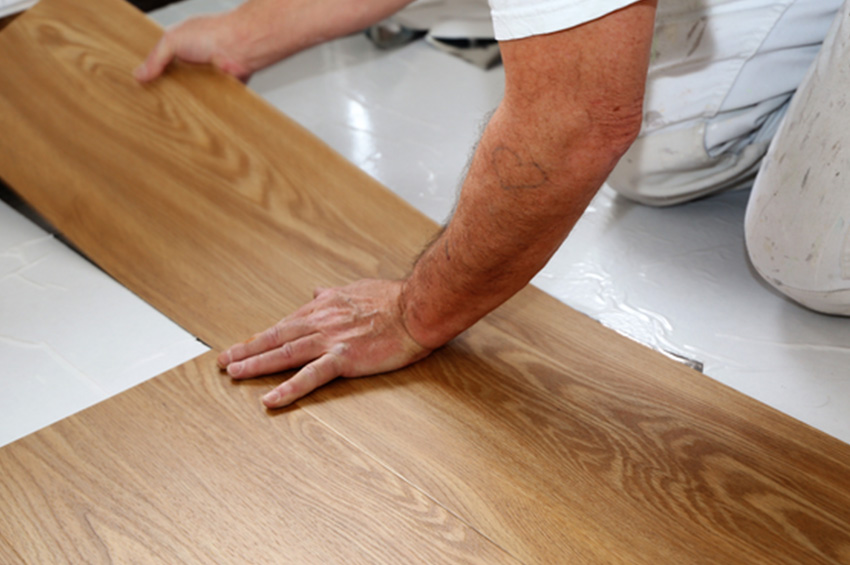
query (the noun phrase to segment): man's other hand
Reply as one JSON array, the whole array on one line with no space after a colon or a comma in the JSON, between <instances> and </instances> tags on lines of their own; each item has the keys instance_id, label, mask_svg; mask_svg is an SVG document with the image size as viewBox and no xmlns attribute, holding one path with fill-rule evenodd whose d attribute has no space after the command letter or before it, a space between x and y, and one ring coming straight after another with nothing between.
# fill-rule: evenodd
<instances>
[{"instance_id":1,"label":"man's other hand","mask_svg":"<svg viewBox=\"0 0 850 565\"><path fill-rule=\"evenodd\" d=\"M254 71L249 67L247 54L242 53L243 48L234 36L234 27L230 19L230 13L194 18L167 30L142 64L134 70L134 77L141 82L152 81L163 73L168 64L175 59L194 64L212 64L227 73L246 83Z\"/></svg>"}]
</instances>

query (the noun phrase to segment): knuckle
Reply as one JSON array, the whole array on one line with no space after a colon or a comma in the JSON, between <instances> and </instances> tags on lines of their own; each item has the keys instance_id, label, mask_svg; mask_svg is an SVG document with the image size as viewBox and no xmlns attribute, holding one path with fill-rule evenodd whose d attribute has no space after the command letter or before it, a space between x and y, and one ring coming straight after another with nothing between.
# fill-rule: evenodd
<instances>
[{"instance_id":1,"label":"knuckle","mask_svg":"<svg viewBox=\"0 0 850 565\"><path fill-rule=\"evenodd\" d=\"M336 361L340 361L340 358L345 357L348 353L350 349L350 345L346 342L339 342L334 345L329 352Z\"/></svg>"},{"instance_id":2,"label":"knuckle","mask_svg":"<svg viewBox=\"0 0 850 565\"><path fill-rule=\"evenodd\" d=\"M327 357L327 362L333 370L334 374L342 376L346 374L347 354L349 348L348 344L341 343L334 346L334 347Z\"/></svg>"},{"instance_id":3,"label":"knuckle","mask_svg":"<svg viewBox=\"0 0 850 565\"><path fill-rule=\"evenodd\" d=\"M297 399L304 395L304 388L297 378L291 378L274 389L282 396L287 396L293 399Z\"/></svg>"},{"instance_id":4,"label":"knuckle","mask_svg":"<svg viewBox=\"0 0 850 565\"><path fill-rule=\"evenodd\" d=\"M160 59L166 58L174 51L173 43L174 45L173 32L168 31L157 44L152 52L154 56Z\"/></svg>"},{"instance_id":5,"label":"knuckle","mask_svg":"<svg viewBox=\"0 0 850 565\"><path fill-rule=\"evenodd\" d=\"M277 345L281 344L282 336L282 329L280 324L274 324L268 331L268 338L271 343Z\"/></svg>"},{"instance_id":6,"label":"knuckle","mask_svg":"<svg viewBox=\"0 0 850 565\"><path fill-rule=\"evenodd\" d=\"M315 383L319 378L319 371L314 362L305 366L302 371L303 371L304 380L311 383Z\"/></svg>"},{"instance_id":7,"label":"knuckle","mask_svg":"<svg viewBox=\"0 0 850 565\"><path fill-rule=\"evenodd\" d=\"M280 353L281 357L285 360L289 360L293 358L295 354L294 347L291 342L285 342L280 348Z\"/></svg>"},{"instance_id":8,"label":"knuckle","mask_svg":"<svg viewBox=\"0 0 850 565\"><path fill-rule=\"evenodd\" d=\"M255 374L257 370L258 361L256 357L252 357L242 361L241 366L240 376L249 376Z\"/></svg>"}]
</instances>

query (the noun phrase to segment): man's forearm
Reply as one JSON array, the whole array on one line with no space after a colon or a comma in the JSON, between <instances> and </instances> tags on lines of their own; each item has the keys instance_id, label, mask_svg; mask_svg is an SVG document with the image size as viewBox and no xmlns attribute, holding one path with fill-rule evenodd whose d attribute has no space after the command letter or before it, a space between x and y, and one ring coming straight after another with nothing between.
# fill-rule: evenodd
<instances>
[{"instance_id":1,"label":"man's forearm","mask_svg":"<svg viewBox=\"0 0 850 565\"><path fill-rule=\"evenodd\" d=\"M473 324L522 288L544 265L564 240L604 180L612 164L607 154L587 158L577 171L571 170L570 162L581 161L580 155L568 156L568 150L554 152L537 134L528 139L517 135L497 111L482 138L463 186L456 210L446 228L419 258L405 284L402 299L406 326L416 341L428 348L438 347Z\"/></svg>"},{"instance_id":2,"label":"man's forearm","mask_svg":"<svg viewBox=\"0 0 850 565\"><path fill-rule=\"evenodd\" d=\"M404 285L401 305L407 330L418 343L429 348L439 347L520 290L544 265L562 243L616 163L640 130L643 92L654 13L654 2L647 1L593 24L558 34L503 44L507 82L505 98L485 130L464 183L455 213L443 232L420 257Z\"/></svg>"},{"instance_id":3,"label":"man's forearm","mask_svg":"<svg viewBox=\"0 0 850 565\"><path fill-rule=\"evenodd\" d=\"M297 52L320 43L362 30L388 17L413 0L378 0L364 1L338 0L250 0L241 5L230 14L235 40L244 47L249 58L248 64L251 69L260 69Z\"/></svg>"}]
</instances>

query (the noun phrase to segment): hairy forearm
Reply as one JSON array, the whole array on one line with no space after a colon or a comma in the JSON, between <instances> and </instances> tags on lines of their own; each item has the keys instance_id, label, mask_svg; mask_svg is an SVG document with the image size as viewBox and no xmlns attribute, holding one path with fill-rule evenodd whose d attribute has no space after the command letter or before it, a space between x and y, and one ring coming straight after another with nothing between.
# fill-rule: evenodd
<instances>
[{"instance_id":1,"label":"hairy forearm","mask_svg":"<svg viewBox=\"0 0 850 565\"><path fill-rule=\"evenodd\" d=\"M266 407L283 407L338 376L355 377L391 371L415 362L454 337L527 284L565 238L592 197L639 130L643 92L656 0L642 0L617 12L569 30L503 42L502 53L506 75L505 98L486 129L472 161L453 217L439 237L424 251L405 281L367 280L338 288L317 290L313 301L255 337L221 352L217 362L235 379L304 367L264 398ZM306 30L311 42L345 31L345 26ZM340 21L365 23L379 14L370 8L363 15L342 17ZM271 0L251 0L255 7ZM310 14L310 5L300 4Z\"/></svg>"},{"instance_id":2,"label":"hairy forearm","mask_svg":"<svg viewBox=\"0 0 850 565\"><path fill-rule=\"evenodd\" d=\"M248 66L253 70L258 70L308 47L361 30L388 17L413 0L375 0L363 1L341 0L249 0L227 15L233 28L234 38L245 50Z\"/></svg>"},{"instance_id":3,"label":"hairy forearm","mask_svg":"<svg viewBox=\"0 0 850 565\"><path fill-rule=\"evenodd\" d=\"M541 269L567 236L616 161L608 149L583 148L580 143L554 144L545 136L513 123L507 112L497 112L491 121L474 156L453 217L444 230L419 258L405 284L403 302L407 327L414 339L426 347L438 347L467 328L518 291Z\"/></svg>"},{"instance_id":4,"label":"hairy forearm","mask_svg":"<svg viewBox=\"0 0 850 565\"><path fill-rule=\"evenodd\" d=\"M646 0L594 23L561 33L502 44L507 78L505 98L486 129L474 156L453 217L438 238L423 252L404 284L401 302L407 331L421 345L434 349L454 337L524 287L559 247L640 129L643 93L654 14L654 0Z\"/></svg>"}]
</instances>

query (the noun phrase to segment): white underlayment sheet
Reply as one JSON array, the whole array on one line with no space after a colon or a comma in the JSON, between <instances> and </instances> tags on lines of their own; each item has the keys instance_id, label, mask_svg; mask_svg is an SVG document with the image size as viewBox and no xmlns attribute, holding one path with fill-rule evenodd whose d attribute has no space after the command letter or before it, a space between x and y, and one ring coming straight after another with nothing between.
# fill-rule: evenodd
<instances>
[{"instance_id":1,"label":"white underlayment sheet","mask_svg":"<svg viewBox=\"0 0 850 565\"><path fill-rule=\"evenodd\" d=\"M4 203L0 201L0 361L0 445L4 445L133 386L207 351L205 346L66 246Z\"/></svg>"},{"instance_id":2,"label":"white underlayment sheet","mask_svg":"<svg viewBox=\"0 0 850 565\"><path fill-rule=\"evenodd\" d=\"M0 0L0 18L20 12L34 5L38 0Z\"/></svg>"}]
</instances>

